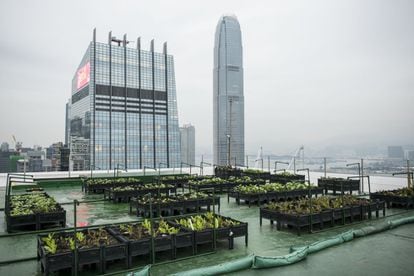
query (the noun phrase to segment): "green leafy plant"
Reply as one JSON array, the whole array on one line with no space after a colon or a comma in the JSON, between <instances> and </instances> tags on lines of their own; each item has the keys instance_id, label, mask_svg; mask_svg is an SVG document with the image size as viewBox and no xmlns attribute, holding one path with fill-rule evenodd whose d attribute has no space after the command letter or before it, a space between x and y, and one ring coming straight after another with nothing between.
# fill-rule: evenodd
<instances>
[{"instance_id":1,"label":"green leafy plant","mask_svg":"<svg viewBox=\"0 0 414 276\"><path fill-rule=\"evenodd\" d=\"M50 233L47 237L43 237L42 240L45 244L44 247L48 253L53 254L55 254L57 250L57 245L56 241L54 237L54 233Z\"/></svg>"},{"instance_id":2,"label":"green leafy plant","mask_svg":"<svg viewBox=\"0 0 414 276\"><path fill-rule=\"evenodd\" d=\"M283 213L297 215L309 214L310 212L314 213L318 213L325 210L335 209L342 208L346 206L361 205L369 204L369 200L361 198L356 197L351 195L344 195L346 196L335 198L330 198L326 196L319 197L312 200L312 210L308 199L303 199L299 200L282 202L272 203L266 204L265 208Z\"/></svg>"},{"instance_id":3,"label":"green leafy plant","mask_svg":"<svg viewBox=\"0 0 414 276\"><path fill-rule=\"evenodd\" d=\"M60 208L57 202L53 198L48 196L44 193L31 193L25 194L20 195L12 196L10 202L10 215L13 216L29 215L39 213L48 213L57 211Z\"/></svg>"},{"instance_id":4,"label":"green leafy plant","mask_svg":"<svg viewBox=\"0 0 414 276\"><path fill-rule=\"evenodd\" d=\"M186 219L184 218L175 221L176 223L181 225L194 231L201 231L205 229L213 228L217 228L228 227L238 225L240 224L240 222L230 219L224 218L220 216L215 215L211 212L208 212L203 215L192 216Z\"/></svg>"}]
</instances>

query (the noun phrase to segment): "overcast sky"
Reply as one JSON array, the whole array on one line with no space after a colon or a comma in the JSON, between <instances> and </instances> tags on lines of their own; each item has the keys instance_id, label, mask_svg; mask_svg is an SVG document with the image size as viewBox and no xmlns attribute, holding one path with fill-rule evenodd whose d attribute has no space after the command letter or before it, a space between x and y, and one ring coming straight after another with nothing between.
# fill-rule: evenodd
<instances>
[{"instance_id":1,"label":"overcast sky","mask_svg":"<svg viewBox=\"0 0 414 276\"><path fill-rule=\"evenodd\" d=\"M191 123L196 127L197 154L212 153L212 84L214 32L220 16L229 13L237 15L241 26L244 55L245 134L246 153L255 153L261 145L266 153L282 154L291 153L301 144L310 149L331 145L366 145L414 144L414 0L365 1L357 0L295 1L106 1L0 1L0 142L7 141L12 144L12 134L27 147L36 144L45 146L64 139L65 103L70 96L71 80L92 36L92 30L96 26L98 40L105 42L109 31L120 38L126 32L130 41L142 36L144 47L148 48L151 38L156 40L156 50L161 51L163 42L168 41L169 51L175 58L177 93L180 124Z\"/></svg>"}]
</instances>

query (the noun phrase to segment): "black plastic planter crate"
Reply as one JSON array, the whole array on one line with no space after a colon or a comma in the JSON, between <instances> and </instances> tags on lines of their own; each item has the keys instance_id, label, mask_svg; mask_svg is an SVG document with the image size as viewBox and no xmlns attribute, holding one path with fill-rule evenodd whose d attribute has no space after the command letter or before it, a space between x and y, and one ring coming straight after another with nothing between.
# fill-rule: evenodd
<instances>
[{"instance_id":1,"label":"black plastic planter crate","mask_svg":"<svg viewBox=\"0 0 414 276\"><path fill-rule=\"evenodd\" d=\"M137 181L131 182L113 182L105 184L87 184L86 181L83 185L83 190L88 193L90 192L95 193L104 193L105 190L117 187L134 186L140 187L143 183L142 181L138 180Z\"/></svg>"},{"instance_id":2,"label":"black plastic planter crate","mask_svg":"<svg viewBox=\"0 0 414 276\"><path fill-rule=\"evenodd\" d=\"M193 231L194 235L194 239L195 251L197 251L197 246L199 245L211 243L214 247L214 235L216 240L223 240L227 239L229 242L229 249L233 249L234 238L241 237L245 236L245 243L247 247L248 241L248 224L244 222L238 221L234 219L227 217L216 215L216 217L220 217L224 219L230 219L239 223L240 224L228 227L215 228L217 229L210 228L204 229L200 231ZM181 225L173 223L176 227ZM189 231L191 229L183 228Z\"/></svg>"},{"instance_id":3,"label":"black plastic planter crate","mask_svg":"<svg viewBox=\"0 0 414 276\"><path fill-rule=\"evenodd\" d=\"M256 203L259 205L260 203L268 200L267 194L265 193L253 193L249 194L245 193L241 193L236 191L230 191L228 194L228 202L230 197L235 198L237 204L240 204L240 200L244 200L248 205L250 207L252 203Z\"/></svg>"},{"instance_id":4,"label":"black plastic planter crate","mask_svg":"<svg viewBox=\"0 0 414 276\"><path fill-rule=\"evenodd\" d=\"M214 168L214 173L216 177L224 178L228 178L232 176L239 177L241 176L242 172L240 169L236 168L222 167L219 166Z\"/></svg>"},{"instance_id":5,"label":"black plastic planter crate","mask_svg":"<svg viewBox=\"0 0 414 276\"><path fill-rule=\"evenodd\" d=\"M149 236L144 237L138 240L128 238L128 237L123 235L120 233L118 228L114 227L107 227L106 230L114 236L115 236L121 241L127 244L128 254L127 253L128 259L128 268L130 268L132 263L132 257L149 254L151 251L151 237Z\"/></svg>"},{"instance_id":6,"label":"black plastic planter crate","mask_svg":"<svg viewBox=\"0 0 414 276\"><path fill-rule=\"evenodd\" d=\"M11 216L10 214L11 210L6 210L5 215L7 226L7 231L11 232L22 227L30 226L34 226L36 230L40 230L46 226L49 226L53 224L56 224L62 227L62 228L66 226L66 211L56 202L56 211L45 213L40 213L25 215ZM48 194L44 193L45 197L50 197Z\"/></svg>"},{"instance_id":7,"label":"black plastic planter crate","mask_svg":"<svg viewBox=\"0 0 414 276\"><path fill-rule=\"evenodd\" d=\"M298 198L305 197L309 195L309 189L304 189L302 190L280 191L271 191L264 193L255 193L253 194L241 193L233 190L228 193L228 201L230 197L237 199L236 200L237 204L240 204L240 200L243 200L248 203L250 208L252 202L256 202L258 205L263 202L278 201ZM323 194L323 189L314 187L310 191L312 196L317 196Z\"/></svg>"},{"instance_id":8,"label":"black plastic planter crate","mask_svg":"<svg viewBox=\"0 0 414 276\"><path fill-rule=\"evenodd\" d=\"M387 205L388 208L400 208L398 207L407 208L413 208L414 206L414 197L404 196L392 195L384 194L380 192L376 192L378 193L373 193L370 195L371 199L379 200L381 201L385 201ZM390 192L397 192L397 190L394 190Z\"/></svg>"},{"instance_id":9,"label":"black plastic planter crate","mask_svg":"<svg viewBox=\"0 0 414 276\"><path fill-rule=\"evenodd\" d=\"M78 249L78 265L80 266L88 264L99 264L101 273L104 273L106 269L106 262L116 260L125 260L127 265L127 259L128 255L127 244L121 241L115 237L119 244L106 245L101 245L100 247L84 248Z\"/></svg>"},{"instance_id":10,"label":"black plastic planter crate","mask_svg":"<svg viewBox=\"0 0 414 276\"><path fill-rule=\"evenodd\" d=\"M258 173L246 172L242 172L242 176L248 176L255 179L259 179L270 180L271 178L271 173L269 172L263 172L265 171Z\"/></svg>"},{"instance_id":11,"label":"black plastic planter crate","mask_svg":"<svg viewBox=\"0 0 414 276\"><path fill-rule=\"evenodd\" d=\"M193 233L182 228L180 229L182 230L178 233L174 235L175 241L175 247L177 248L181 248L190 247L194 248L194 237Z\"/></svg>"},{"instance_id":12,"label":"black plastic planter crate","mask_svg":"<svg viewBox=\"0 0 414 276\"><path fill-rule=\"evenodd\" d=\"M379 215L379 211L383 210L383 216L385 216L385 203L380 201L372 202L362 203L358 205L345 206L344 208L332 209L325 210L318 213L310 214L304 214L298 215L283 213L265 208L260 208L260 225L262 225L262 218L269 219L272 225L275 220L277 223L277 229L280 230L283 225L294 228L299 236L301 228L306 227L310 227L312 220L312 226L316 224L320 224L320 228L323 228L325 223L330 222L331 226L336 222L346 223L348 221L353 222L354 218L363 219L370 218L373 211L378 219Z\"/></svg>"},{"instance_id":13,"label":"black plastic planter crate","mask_svg":"<svg viewBox=\"0 0 414 276\"><path fill-rule=\"evenodd\" d=\"M38 218L39 228L40 228L45 224L53 223L57 223L61 225L61 227L65 227L66 223L66 210L59 206L58 209L60 209L60 210L53 212L45 213L41 213L37 214Z\"/></svg>"},{"instance_id":14,"label":"black plastic planter crate","mask_svg":"<svg viewBox=\"0 0 414 276\"><path fill-rule=\"evenodd\" d=\"M139 187L136 188L138 189L133 190L115 191L117 190L110 189L106 189L104 193L104 197L106 198L107 197L115 203L122 202L130 202L131 198L145 195L149 193L156 195L164 194L168 195L171 193L176 193L176 187L152 188L154 189L139 189Z\"/></svg>"},{"instance_id":15,"label":"black plastic planter crate","mask_svg":"<svg viewBox=\"0 0 414 276\"><path fill-rule=\"evenodd\" d=\"M154 248L155 252L157 252L171 250L173 249L173 239L171 235L162 235L154 238Z\"/></svg>"},{"instance_id":16,"label":"black plastic planter crate","mask_svg":"<svg viewBox=\"0 0 414 276\"><path fill-rule=\"evenodd\" d=\"M343 192L349 192L351 195L353 191L359 191L360 187L360 180L351 179L335 178L319 178L318 181L318 187L320 187L324 189L326 194L328 191L332 191L335 196L337 192L340 193L343 189Z\"/></svg>"},{"instance_id":17,"label":"black plastic planter crate","mask_svg":"<svg viewBox=\"0 0 414 276\"><path fill-rule=\"evenodd\" d=\"M194 190L198 192L201 191L209 191L213 188L216 193L221 193L226 192L230 190L229 185L232 186L232 184L226 183L219 183L221 184L213 183L200 185L194 184L192 184L189 183L185 185L185 187L191 190Z\"/></svg>"},{"instance_id":18,"label":"black plastic planter crate","mask_svg":"<svg viewBox=\"0 0 414 276\"><path fill-rule=\"evenodd\" d=\"M285 184L289 182L305 182L305 175L299 175L295 174L287 176L288 175L272 174L270 176L270 180L273 182L282 183L280 184Z\"/></svg>"},{"instance_id":19,"label":"black plastic planter crate","mask_svg":"<svg viewBox=\"0 0 414 276\"><path fill-rule=\"evenodd\" d=\"M153 217L166 216L162 213L169 215L174 215L174 213L186 213L195 209L198 211L200 208L205 207L210 210L213 203L213 196L208 196L210 197L205 198L185 200L181 200L164 203L152 203ZM143 203L138 202L138 199L134 199L130 201L130 213L132 213L132 209L136 208L136 215L138 216L149 217L150 207L149 203L141 204ZM218 205L218 209L220 212L220 197L215 195L214 200L214 204Z\"/></svg>"},{"instance_id":20,"label":"black plastic planter crate","mask_svg":"<svg viewBox=\"0 0 414 276\"><path fill-rule=\"evenodd\" d=\"M13 229L21 226L34 225L36 225L36 214L24 215L13 216L9 215L6 214L7 227L7 231L9 232Z\"/></svg>"},{"instance_id":21,"label":"black plastic planter crate","mask_svg":"<svg viewBox=\"0 0 414 276\"><path fill-rule=\"evenodd\" d=\"M37 241L37 258L40 262L42 271L45 275L49 275L50 273L70 268L73 272L74 264L74 253L71 251L53 254L53 255L47 253L42 245L41 238L48 235L41 235L43 236L38 236Z\"/></svg>"},{"instance_id":22,"label":"black plastic planter crate","mask_svg":"<svg viewBox=\"0 0 414 276\"><path fill-rule=\"evenodd\" d=\"M194 231L194 237L195 235L194 241L196 246L199 245L209 243L213 243L214 241L214 236L213 229L203 229L205 230L198 231Z\"/></svg>"},{"instance_id":23,"label":"black plastic planter crate","mask_svg":"<svg viewBox=\"0 0 414 276\"><path fill-rule=\"evenodd\" d=\"M83 265L94 264L99 264L99 272L101 273L105 272L107 261L120 260L127 259L128 253L127 248L127 244L121 241L117 238L113 237L117 242L117 244L105 245L97 246L89 248L78 248L77 252L78 266L79 267ZM42 238L48 235L38 235L38 259L41 263L42 270L45 275L49 275L49 273L65 269L70 268L74 271L75 267L74 257L75 255L73 251L69 251L53 254L47 254L43 246ZM61 232L56 235L67 237L70 233Z\"/></svg>"}]
</instances>

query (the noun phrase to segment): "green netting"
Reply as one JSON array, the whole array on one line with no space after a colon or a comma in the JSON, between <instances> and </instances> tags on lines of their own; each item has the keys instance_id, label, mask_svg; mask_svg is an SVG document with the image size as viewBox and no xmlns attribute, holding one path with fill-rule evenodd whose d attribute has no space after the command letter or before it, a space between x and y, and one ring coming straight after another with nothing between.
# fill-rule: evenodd
<instances>
[{"instance_id":1,"label":"green netting","mask_svg":"<svg viewBox=\"0 0 414 276\"><path fill-rule=\"evenodd\" d=\"M346 242L350 241L354 239L354 232L353 230L349 230L349 231L342 233L341 236L344 242Z\"/></svg>"},{"instance_id":2,"label":"green netting","mask_svg":"<svg viewBox=\"0 0 414 276\"><path fill-rule=\"evenodd\" d=\"M146 266L142 269L138 271L132 272L127 274L126 276L148 276L150 275L150 271L151 265L148 265Z\"/></svg>"},{"instance_id":3,"label":"green netting","mask_svg":"<svg viewBox=\"0 0 414 276\"><path fill-rule=\"evenodd\" d=\"M392 221L388 221L384 223L383 223L373 226L366 226L359 229L353 231L354 233L354 237L361 237L377 233L390 229L390 228Z\"/></svg>"},{"instance_id":4,"label":"green netting","mask_svg":"<svg viewBox=\"0 0 414 276\"><path fill-rule=\"evenodd\" d=\"M311 254L333 246L338 245L344 242L341 235L337 235L337 236L332 237L325 240L316 242L309 245L309 254Z\"/></svg>"},{"instance_id":5,"label":"green netting","mask_svg":"<svg viewBox=\"0 0 414 276\"><path fill-rule=\"evenodd\" d=\"M414 217L406 217L408 218L403 218L390 221L390 228L394 228L402 225L410 223L414 223Z\"/></svg>"},{"instance_id":6,"label":"green netting","mask_svg":"<svg viewBox=\"0 0 414 276\"><path fill-rule=\"evenodd\" d=\"M269 257L255 256L254 261L252 268L258 269L262 268L266 268L282 266L292 264L302 260L305 259L308 253L308 248L306 247L298 251L293 252L289 254L283 256Z\"/></svg>"},{"instance_id":7,"label":"green netting","mask_svg":"<svg viewBox=\"0 0 414 276\"><path fill-rule=\"evenodd\" d=\"M200 268L174 274L172 275L188 276L192 275L196 276L201 275L215 275L233 272L241 270L250 268L252 266L254 255L250 255L246 257L245 257L232 261L217 265L213 266L205 267Z\"/></svg>"}]
</instances>

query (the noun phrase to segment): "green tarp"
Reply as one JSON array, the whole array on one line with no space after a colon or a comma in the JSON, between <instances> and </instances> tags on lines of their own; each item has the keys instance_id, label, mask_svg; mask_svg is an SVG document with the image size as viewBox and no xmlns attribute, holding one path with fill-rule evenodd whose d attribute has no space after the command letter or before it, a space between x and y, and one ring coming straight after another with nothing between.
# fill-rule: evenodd
<instances>
[{"instance_id":1,"label":"green tarp","mask_svg":"<svg viewBox=\"0 0 414 276\"><path fill-rule=\"evenodd\" d=\"M289 254L282 256L273 257L269 257L255 256L253 266L252 268L258 269L262 268L266 268L282 266L292 264L302 260L305 259L308 253L308 248L305 247L298 251L293 252Z\"/></svg>"},{"instance_id":2,"label":"green tarp","mask_svg":"<svg viewBox=\"0 0 414 276\"><path fill-rule=\"evenodd\" d=\"M253 262L254 255L250 255L246 257L245 257L232 261L217 265L214 266L204 267L197 269L187 271L178 273L172 275L180 276L184 276L215 275L233 272L240 270L247 269L251 267Z\"/></svg>"}]
</instances>

